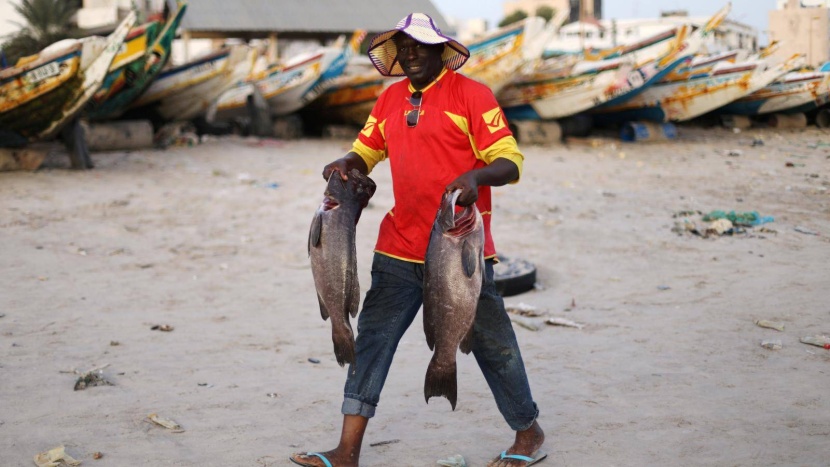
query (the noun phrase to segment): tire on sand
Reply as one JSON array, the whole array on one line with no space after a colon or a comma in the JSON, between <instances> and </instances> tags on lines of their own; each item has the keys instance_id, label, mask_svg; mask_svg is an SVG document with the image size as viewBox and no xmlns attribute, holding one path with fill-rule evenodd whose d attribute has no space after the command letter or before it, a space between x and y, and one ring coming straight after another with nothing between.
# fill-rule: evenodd
<instances>
[{"instance_id":1,"label":"tire on sand","mask_svg":"<svg viewBox=\"0 0 830 467\"><path fill-rule=\"evenodd\" d=\"M531 262L517 257L513 257L499 256L499 262L494 265L494 279L497 291L502 297L517 295L533 289L536 281L536 268Z\"/></svg>"}]
</instances>

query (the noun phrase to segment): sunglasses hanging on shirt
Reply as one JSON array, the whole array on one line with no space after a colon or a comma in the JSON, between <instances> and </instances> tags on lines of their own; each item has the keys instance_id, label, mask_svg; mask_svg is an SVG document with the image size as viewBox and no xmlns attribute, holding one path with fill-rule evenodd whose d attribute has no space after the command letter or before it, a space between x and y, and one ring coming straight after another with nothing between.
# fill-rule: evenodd
<instances>
[{"instance_id":1,"label":"sunglasses hanging on shirt","mask_svg":"<svg viewBox=\"0 0 830 467\"><path fill-rule=\"evenodd\" d=\"M415 109L406 114L406 122L408 127L412 128L418 125L419 118L420 113L422 98L422 91L416 91L412 93L409 99L410 103Z\"/></svg>"}]
</instances>

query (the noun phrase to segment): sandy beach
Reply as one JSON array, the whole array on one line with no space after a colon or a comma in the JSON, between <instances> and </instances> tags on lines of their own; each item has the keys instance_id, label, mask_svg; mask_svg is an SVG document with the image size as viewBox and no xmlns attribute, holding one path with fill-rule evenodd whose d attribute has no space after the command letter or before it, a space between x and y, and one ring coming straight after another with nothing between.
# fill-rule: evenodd
<instances>
[{"instance_id":1,"label":"sandy beach","mask_svg":"<svg viewBox=\"0 0 830 467\"><path fill-rule=\"evenodd\" d=\"M315 139L292 141L222 137L191 147L93 154L94 171L69 171L66 154L50 155L40 171L0 173L0 420L0 466L32 466L34 455L60 445L86 466L284 466L291 451L333 449L339 435L344 370L333 358L329 324L320 318L306 250L307 230L323 192L322 166L349 150L350 141ZM581 140L565 146L522 146L527 160L520 184L494 189L494 237L500 253L532 260L538 271L538 289L504 300L585 325L581 328L546 326L537 331L515 326L546 435L547 466L830 466L830 350L798 342L801 337L830 335L830 136L818 129L733 131L684 127L676 142L623 144L612 138ZM458 407L454 413L445 399L423 400L423 380L430 354L418 318L401 343L376 414L367 431L361 466L427 466L457 453L471 466L481 466L511 444L513 435L500 416L472 356L459 355ZM393 204L388 163L371 173L379 188L358 225L358 262L363 293L369 285L372 252L380 219ZM716 210L758 213L775 221L730 235L704 237L674 229L683 210L702 227L699 214ZM97 368L111 384L74 391L78 373ZM183 430L169 430L147 420L150 413L178 422ZM784 324L783 332L756 325L758 319ZM778 351L762 347L765 340L780 340Z\"/></svg>"}]
</instances>

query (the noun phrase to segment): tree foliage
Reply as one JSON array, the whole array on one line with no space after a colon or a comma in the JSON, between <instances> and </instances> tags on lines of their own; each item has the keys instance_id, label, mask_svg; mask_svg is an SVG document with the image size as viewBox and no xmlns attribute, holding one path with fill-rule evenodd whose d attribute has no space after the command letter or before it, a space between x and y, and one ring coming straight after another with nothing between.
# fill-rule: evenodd
<instances>
[{"instance_id":1,"label":"tree foliage","mask_svg":"<svg viewBox=\"0 0 830 467\"><path fill-rule=\"evenodd\" d=\"M498 24L499 27L503 27L517 22L522 20L528 17L528 15L525 11L521 10L516 10L501 20Z\"/></svg>"},{"instance_id":2,"label":"tree foliage","mask_svg":"<svg viewBox=\"0 0 830 467\"><path fill-rule=\"evenodd\" d=\"M80 0L22 0L19 4L14 5L15 10L23 19L24 23L12 22L21 29L0 46L9 64L14 64L20 57L35 54L47 46L60 40L77 36L78 31L70 25L80 6Z\"/></svg>"},{"instance_id":3,"label":"tree foliage","mask_svg":"<svg viewBox=\"0 0 830 467\"><path fill-rule=\"evenodd\" d=\"M545 19L545 21L550 21L555 15L557 11L556 9L549 6L541 6L536 9L535 15Z\"/></svg>"}]
</instances>

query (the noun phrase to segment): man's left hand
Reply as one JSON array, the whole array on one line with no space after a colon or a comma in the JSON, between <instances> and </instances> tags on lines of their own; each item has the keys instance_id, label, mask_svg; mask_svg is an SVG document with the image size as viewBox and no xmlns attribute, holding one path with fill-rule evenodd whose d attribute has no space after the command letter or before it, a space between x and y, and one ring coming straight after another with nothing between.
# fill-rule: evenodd
<instances>
[{"instance_id":1,"label":"man's left hand","mask_svg":"<svg viewBox=\"0 0 830 467\"><path fill-rule=\"evenodd\" d=\"M468 206L474 203L478 197L478 181L476 171L472 170L465 173L460 176L452 182L445 188L448 193L460 188L461 193L456 202L457 205L462 206Z\"/></svg>"}]
</instances>

